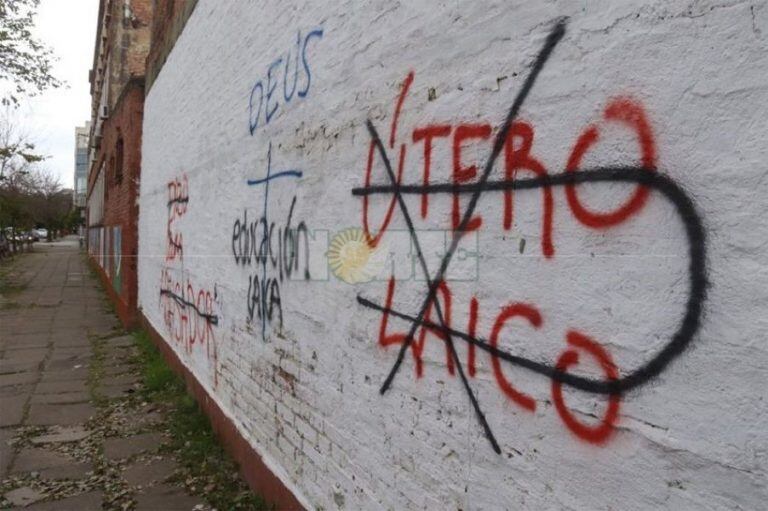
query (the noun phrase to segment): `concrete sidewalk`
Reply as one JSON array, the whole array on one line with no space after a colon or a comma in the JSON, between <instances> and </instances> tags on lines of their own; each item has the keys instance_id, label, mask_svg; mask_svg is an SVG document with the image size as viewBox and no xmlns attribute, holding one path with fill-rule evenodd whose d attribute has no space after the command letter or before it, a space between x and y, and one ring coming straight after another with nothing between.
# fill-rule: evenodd
<instances>
[{"instance_id":1,"label":"concrete sidewalk","mask_svg":"<svg viewBox=\"0 0 768 511\"><path fill-rule=\"evenodd\" d=\"M0 298L0 487L0 508L35 510L70 510L85 511L93 509L173 510L208 509L199 499L186 495L181 483L171 484L165 481L174 475L177 466L172 458L159 452L166 439L162 430L165 412L135 398L141 383L132 359L134 352L133 338L123 333L96 278L92 276L75 236L59 242L35 244L34 252L22 255L11 263L10 286ZM8 270L6 261L0 271Z\"/></svg>"}]
</instances>

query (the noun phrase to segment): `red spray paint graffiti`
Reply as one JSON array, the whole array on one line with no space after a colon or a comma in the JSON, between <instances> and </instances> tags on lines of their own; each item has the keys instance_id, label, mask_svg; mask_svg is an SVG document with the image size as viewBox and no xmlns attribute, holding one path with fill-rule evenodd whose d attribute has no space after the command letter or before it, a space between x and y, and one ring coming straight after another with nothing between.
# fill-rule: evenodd
<instances>
[{"instance_id":1,"label":"red spray paint graffiti","mask_svg":"<svg viewBox=\"0 0 768 511\"><path fill-rule=\"evenodd\" d=\"M366 127L371 135L363 188L352 189L353 195L362 196L363 228L372 247L378 243L392 220L395 205L399 206L427 284L426 296L415 316L394 309L395 279L389 281L383 306L358 295L358 303L381 314L379 345L384 346L399 345L397 358L380 391L387 392L410 347L417 378L423 375L422 356L427 335L438 338L446 347L448 373L459 375L489 442L497 453L501 451L467 378L453 342L458 339L468 344L466 365L470 379L476 375L476 348L488 352L499 391L525 410L535 411L536 399L515 387L503 371L502 363L524 368L550 379L552 399L559 418L574 435L587 442L600 445L608 440L615 428L622 394L644 384L662 372L691 342L698 329L707 286L704 229L693 202L673 180L656 172L656 149L652 130L642 105L628 97L609 99L600 122L586 127L577 138L563 172L551 174L534 154L534 127L515 118L557 43L565 34L565 22L559 22L551 32L500 128L496 132L487 124L459 124L432 123L413 129L409 138L413 144L423 143L423 169L418 184L402 184L407 146L401 143L396 175L377 130L369 120ZM682 321L667 344L645 364L621 376L605 346L583 333L570 329L564 334L567 347L551 365L511 354L498 347L502 330L521 323L528 328L539 329L546 321L533 303L511 303L501 306L488 340L478 337L476 330L481 307L476 296L470 299L467 330L462 331L451 326L451 314L457 307L443 278L463 233L494 225L475 211L481 193L502 192L504 204L500 225L503 230L512 229L514 192L541 188L543 196L541 250L546 260L555 258L553 188L564 187L566 203L577 221L588 228L604 230L621 224L641 213L652 190L673 204L685 227L689 259L689 295ZM448 221L455 234L435 276L430 274L403 195L419 194L421 218L429 217L430 195L450 194L453 203ZM640 148L640 166L580 169L584 155L599 141L601 130L607 122L622 125L634 133ZM595 212L584 207L576 192L576 184L620 182L638 185L632 196L611 212ZM584 424L565 406L562 385L608 397L606 409L597 424ZM434 169L433 148L453 133L451 182L431 183ZM393 114L388 150L396 149L398 123L415 74L410 72L402 84ZM383 220L374 236L369 229L370 195L391 195ZM483 169L462 160L462 148L469 142L489 144L490 153ZM605 376L602 380L579 376L569 372L579 361L582 354L596 360ZM383 165L388 183L371 185L373 162ZM389 332L389 321L393 316L410 324L409 331ZM503 153L504 177L490 181L496 159ZM522 170L534 177L517 177ZM466 206L462 208L462 195L467 195Z\"/></svg>"},{"instance_id":2,"label":"red spray paint graffiti","mask_svg":"<svg viewBox=\"0 0 768 511\"><path fill-rule=\"evenodd\" d=\"M429 186L432 167L432 149L436 139L452 136L452 184L457 185L475 182L478 172L477 165L462 163L462 147L470 141L487 141L493 132L489 124L432 124L413 129L411 139L415 143L423 142L423 160L422 181L424 188ZM546 179L548 172L542 163L533 155L534 129L528 122L512 122L504 144L504 180L514 183L520 171L529 171L537 177ZM640 143L643 167L650 170L655 169L655 149L653 135L642 106L628 98L610 100L604 112L605 121L621 122L635 132ZM648 190L640 185L631 199L612 213L592 213L581 205L573 184L565 187L568 204L575 218L590 228L604 228L620 224L641 211L646 201ZM552 392L558 413L567 427L579 438L592 443L603 443L608 439L618 418L619 396L611 396L609 405L599 426L591 427L578 422L564 404L560 382L553 380ZM432 320L434 300L428 303L417 338L410 344L417 378L423 377L423 352L428 333L444 342L448 335L439 325L451 329L452 294L446 283L440 282L437 293L442 299L444 318L439 324ZM566 339L571 348L561 354L555 367L563 371L578 363L578 353L574 348L580 348L599 360L608 377L616 379L617 372L608 352L597 343L582 334L569 332ZM531 304L513 303L503 307L497 316L488 344L497 350L502 329L515 318L521 318L534 328L539 328L543 322L542 314ZM512 402L531 412L537 408L534 398L516 389L503 373L501 360L491 352L491 363L495 380L499 388ZM546 258L554 258L553 227L554 200L552 187L542 187L543 203L541 249ZM598 140L599 127L595 125L587 127L577 140L567 164L567 172L577 172L584 155ZM363 196L363 226L371 245L376 245L390 224L396 202L394 193L376 236L371 235L368 225L368 195ZM414 74L410 73L403 83L396 105L391 129L390 148L395 148L397 123L407 93L414 79ZM384 311L380 324L379 345L405 344L406 332L387 333L389 313ZM503 216L501 225L504 230L511 230L513 221L513 189L503 191ZM460 191L453 194L450 224L455 231L461 223ZM470 304L468 334L475 339L479 302L474 297ZM375 146L371 140L365 174L365 187L370 188ZM470 344L467 362L469 377L476 375L475 344ZM404 143L400 146L397 183L401 183L407 149ZM475 215L470 219L463 232L480 229L484 223L481 215ZM421 192L421 217L426 218L429 212L429 191ZM385 308L391 309L395 287L394 278L388 283ZM449 375L455 375L454 361L446 345L446 365Z\"/></svg>"},{"instance_id":3,"label":"red spray paint graffiti","mask_svg":"<svg viewBox=\"0 0 768 511\"><path fill-rule=\"evenodd\" d=\"M450 190L453 198L449 225L457 231L461 218L461 196L473 190L478 174L477 164L465 164L462 158L462 150L466 144L489 140L492 132L490 124L429 124L412 129L411 139L414 144L423 143L423 165L421 179L423 184L417 192L421 197L421 218L427 218L429 214L429 195ZM503 144L504 158L504 180L500 183L514 183L521 171L527 171L546 182L550 174L542 163L533 154L535 130L530 123L517 121L512 123ZM640 145L642 168L653 172L656 167L656 152L653 133L642 105L630 98L620 97L609 101L603 113L604 122L614 122L622 124L635 133ZM583 206L576 192L576 184L565 184L565 197L573 216L583 225L597 229L617 226L639 213L645 205L649 191L645 186L639 184L633 196L610 213L594 213ZM452 133L452 186L430 185L430 179L433 169L432 155L437 139L449 137ZM541 251L545 257L552 258L555 254L553 237L554 205L554 194L551 186L543 186ZM586 154L599 140L599 124L587 126L577 139L566 164L567 172L578 172L582 160ZM370 231L369 193L360 193L363 199L362 226L371 246L375 247L389 227L397 201L396 195L392 194L383 219L375 235ZM501 224L504 230L512 230L514 215L514 187L508 187L503 190L503 213ZM364 187L355 191L363 192L376 191L376 187L371 185L371 177L376 159L375 145L372 140L369 148L364 177ZM407 145L401 144L399 151L396 183L401 187L401 193L414 193L414 187L401 184L406 161ZM410 73L403 84L396 108L398 115L414 75ZM483 216L474 214L462 232L475 231L483 225ZM392 135L396 134L396 125L392 125Z\"/></svg>"},{"instance_id":4,"label":"red spray paint graffiti","mask_svg":"<svg viewBox=\"0 0 768 511\"><path fill-rule=\"evenodd\" d=\"M470 302L469 323L466 335L452 329L451 317L452 294L447 284L443 281L439 287L445 311L445 323L439 324L432 320L430 311L420 323L419 339L410 345L414 361L416 378L423 378L423 355L427 333L431 333L445 343L449 334L464 336L470 341L466 360L469 376L474 377L476 373L476 344L486 344L495 381L501 391L514 403L531 412L536 410L536 402L534 398L515 388L503 372L499 346L502 330L519 317L523 324L538 329L545 323L543 317L534 305L522 303L510 303L500 309L487 342L477 336L476 327L479 314L479 301L474 296ZM565 406L562 396L562 383L552 380L552 397L559 415L567 427L578 437L590 443L600 444L608 440L618 419L620 396L611 396L608 407L598 427L581 424ZM572 347L560 354L556 367L562 372L579 363L577 348L592 356L599 362L608 378L614 379L618 377L617 370L608 352L595 341L578 332L570 331L566 334L566 343ZM396 286L395 279L390 278L379 327L379 346L403 345L407 336L406 332L392 332L388 330ZM455 375L455 366L447 347L447 357L446 368L451 376Z\"/></svg>"},{"instance_id":5,"label":"red spray paint graffiti","mask_svg":"<svg viewBox=\"0 0 768 511\"><path fill-rule=\"evenodd\" d=\"M166 236L167 240L166 247L166 261L171 261L177 258L181 259L183 256L183 240L181 232L175 232L172 228L173 223L186 214L189 197L189 189L188 180L186 174L182 174L181 178L176 178L167 184L168 196L168 212Z\"/></svg>"},{"instance_id":6,"label":"red spray paint graffiti","mask_svg":"<svg viewBox=\"0 0 768 511\"><path fill-rule=\"evenodd\" d=\"M161 267L160 286L160 306L167 333L178 343L183 345L188 353L192 353L195 344L205 346L206 356L213 364L214 385L218 384L218 353L214 329L219 323L220 298L215 284L212 291L194 285L187 271L183 270L184 245L182 231L173 228L187 212L189 201L189 183L186 174L168 183L168 214L166 234L166 266ZM173 268L177 264L182 264L181 268Z\"/></svg>"}]
</instances>

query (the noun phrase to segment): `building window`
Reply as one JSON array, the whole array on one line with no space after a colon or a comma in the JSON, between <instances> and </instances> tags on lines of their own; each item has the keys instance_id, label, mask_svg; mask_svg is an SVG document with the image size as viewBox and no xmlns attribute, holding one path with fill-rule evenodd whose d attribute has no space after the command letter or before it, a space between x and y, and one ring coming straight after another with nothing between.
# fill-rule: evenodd
<instances>
[{"instance_id":1,"label":"building window","mask_svg":"<svg viewBox=\"0 0 768 511\"><path fill-rule=\"evenodd\" d=\"M111 186L110 173L113 177L115 175L114 171L115 167L115 158L113 154L109 159L106 168L104 177L106 185L104 188L104 192L105 200L109 197L109 189Z\"/></svg>"},{"instance_id":2,"label":"building window","mask_svg":"<svg viewBox=\"0 0 768 511\"><path fill-rule=\"evenodd\" d=\"M124 155L124 143L122 137L120 137L117 142L115 151L114 172L114 177L116 184L121 184L123 177Z\"/></svg>"}]
</instances>

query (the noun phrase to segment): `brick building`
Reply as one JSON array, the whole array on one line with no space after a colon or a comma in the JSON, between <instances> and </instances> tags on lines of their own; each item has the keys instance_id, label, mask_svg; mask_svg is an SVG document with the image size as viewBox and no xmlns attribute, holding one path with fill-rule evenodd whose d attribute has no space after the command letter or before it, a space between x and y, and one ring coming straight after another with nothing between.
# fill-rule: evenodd
<instances>
[{"instance_id":1,"label":"brick building","mask_svg":"<svg viewBox=\"0 0 768 511\"><path fill-rule=\"evenodd\" d=\"M137 289L136 270L138 205L137 200L141 163L141 145L146 59L149 48L153 0L100 0L97 34L90 77L92 102L88 181L87 218L89 254L98 266L101 276L107 283L119 316L125 325L132 325L136 318Z\"/></svg>"}]
</instances>

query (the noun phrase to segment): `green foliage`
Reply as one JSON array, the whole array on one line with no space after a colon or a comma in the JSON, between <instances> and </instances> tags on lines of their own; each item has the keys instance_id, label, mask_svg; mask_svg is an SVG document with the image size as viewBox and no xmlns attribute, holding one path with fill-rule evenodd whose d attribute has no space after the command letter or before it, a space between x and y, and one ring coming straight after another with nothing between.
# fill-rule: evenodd
<instances>
[{"instance_id":1,"label":"green foliage","mask_svg":"<svg viewBox=\"0 0 768 511\"><path fill-rule=\"evenodd\" d=\"M158 399L175 396L184 391L183 385L181 381L170 368L166 363L161 354L149 337L144 331L136 331L134 335L141 354L142 375L143 377L145 390L149 396Z\"/></svg>"},{"instance_id":2,"label":"green foliage","mask_svg":"<svg viewBox=\"0 0 768 511\"><path fill-rule=\"evenodd\" d=\"M31 31L40 0L0 0L0 82L9 82L12 86L11 90L1 101L3 105L17 105L21 96L34 96L47 89L59 87L63 84L52 75L52 51L33 36Z\"/></svg>"},{"instance_id":3,"label":"green foliage","mask_svg":"<svg viewBox=\"0 0 768 511\"><path fill-rule=\"evenodd\" d=\"M83 224L83 220L81 217L80 212L77 208L73 207L64 217L62 220L62 228L66 229L72 232L75 232L79 226Z\"/></svg>"},{"instance_id":4,"label":"green foliage","mask_svg":"<svg viewBox=\"0 0 768 511\"><path fill-rule=\"evenodd\" d=\"M46 158L35 152L35 145L17 130L12 114L22 97L38 95L47 89L59 87L63 84L52 75L53 52L32 35L32 29L40 0L0 0L0 95L0 103L6 107L0 118L0 229L9 226L16 232L21 232L37 225L44 225L50 230L63 228L72 201L62 195L58 181L36 166Z\"/></svg>"},{"instance_id":5,"label":"green foliage","mask_svg":"<svg viewBox=\"0 0 768 511\"><path fill-rule=\"evenodd\" d=\"M176 453L186 473L185 482L192 481L198 491L202 491L207 501L217 509L226 510L261 510L272 509L261 497L249 491L237 475L237 466L224 451L218 442L207 416L200 410L194 398L187 393L183 381L169 368L163 357L146 332L137 330L134 334L140 353L140 361L144 383L144 399L171 407L169 428L172 436L171 450Z\"/></svg>"},{"instance_id":6,"label":"green foliage","mask_svg":"<svg viewBox=\"0 0 768 511\"><path fill-rule=\"evenodd\" d=\"M80 222L77 210L73 210L71 193L62 190L58 178L38 165L46 158L35 153L35 147L18 128L18 121L13 110L7 107L0 114L0 228L11 226L17 232L24 231L37 226L45 226L51 232L58 229L76 227Z\"/></svg>"},{"instance_id":7,"label":"green foliage","mask_svg":"<svg viewBox=\"0 0 768 511\"><path fill-rule=\"evenodd\" d=\"M0 297L8 299L24 290L28 286L20 278L19 274L15 270L15 266L12 259L8 260L0 260ZM5 302L6 305L13 302Z\"/></svg>"},{"instance_id":8,"label":"green foliage","mask_svg":"<svg viewBox=\"0 0 768 511\"><path fill-rule=\"evenodd\" d=\"M31 143L24 142L4 147L0 147L0 160L9 160L13 158L18 157L29 163L34 163L42 161L46 158L45 157L34 153L35 145Z\"/></svg>"}]
</instances>

